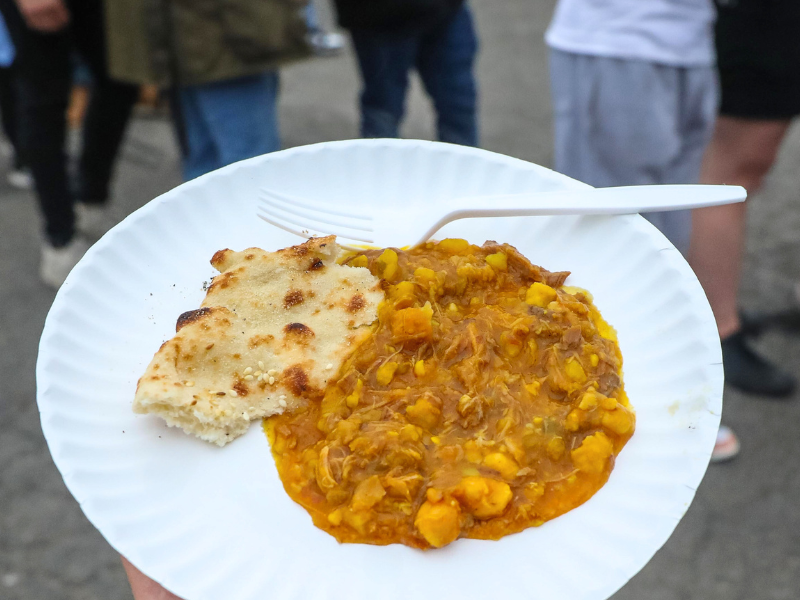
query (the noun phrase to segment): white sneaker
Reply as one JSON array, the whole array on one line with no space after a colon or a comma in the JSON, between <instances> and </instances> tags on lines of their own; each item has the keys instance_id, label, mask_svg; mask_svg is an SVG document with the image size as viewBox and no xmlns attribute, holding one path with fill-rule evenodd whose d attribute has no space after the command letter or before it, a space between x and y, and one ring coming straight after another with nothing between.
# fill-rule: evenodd
<instances>
[{"instance_id":1,"label":"white sneaker","mask_svg":"<svg viewBox=\"0 0 800 600\"><path fill-rule=\"evenodd\" d=\"M44 283L57 289L61 286L73 268L78 263L90 246L89 242L76 235L67 246L57 248L45 241L42 246L40 269L40 276Z\"/></svg>"},{"instance_id":2,"label":"white sneaker","mask_svg":"<svg viewBox=\"0 0 800 600\"><path fill-rule=\"evenodd\" d=\"M7 182L13 187L23 190L29 190L33 188L33 179L29 169L15 169L8 172L7 177Z\"/></svg>"},{"instance_id":3,"label":"white sneaker","mask_svg":"<svg viewBox=\"0 0 800 600\"><path fill-rule=\"evenodd\" d=\"M95 205L78 202L75 204L76 222L76 229L81 233L93 239L98 239L103 236L106 232L116 225L118 221L112 215L107 205Z\"/></svg>"},{"instance_id":4,"label":"white sneaker","mask_svg":"<svg viewBox=\"0 0 800 600\"><path fill-rule=\"evenodd\" d=\"M346 44L346 38L341 33L318 30L310 33L308 37L308 41L316 56L336 56L343 52Z\"/></svg>"}]
</instances>

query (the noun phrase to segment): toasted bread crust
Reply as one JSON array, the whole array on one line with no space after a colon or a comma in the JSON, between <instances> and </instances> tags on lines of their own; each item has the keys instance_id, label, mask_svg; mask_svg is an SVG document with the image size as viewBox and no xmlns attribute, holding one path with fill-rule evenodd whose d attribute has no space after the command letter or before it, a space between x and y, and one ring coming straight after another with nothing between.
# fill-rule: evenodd
<instances>
[{"instance_id":1,"label":"toasted bread crust","mask_svg":"<svg viewBox=\"0 0 800 600\"><path fill-rule=\"evenodd\" d=\"M336 265L338 248L332 235L271 253L254 247L238 252L227 249L216 252L211 262L221 273L215 277L200 308L183 313L177 320L175 337L163 344L139 381L133 405L134 412L159 414L168 424L221 446L244 433L252 420L293 409L321 395L329 378L335 375L347 355L371 332L370 325L377 319L377 305L385 297L378 280L366 269Z\"/></svg>"}]
</instances>

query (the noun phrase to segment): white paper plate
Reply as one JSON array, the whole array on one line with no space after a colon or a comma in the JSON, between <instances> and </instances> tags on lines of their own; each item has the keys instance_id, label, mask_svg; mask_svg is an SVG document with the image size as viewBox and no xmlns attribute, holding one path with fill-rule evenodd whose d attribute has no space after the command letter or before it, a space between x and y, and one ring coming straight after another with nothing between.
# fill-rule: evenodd
<instances>
[{"instance_id":1,"label":"white paper plate","mask_svg":"<svg viewBox=\"0 0 800 600\"><path fill-rule=\"evenodd\" d=\"M719 422L723 380L720 348L713 317L701 287L683 258L657 230L639 216L528 218L460 221L447 226L440 236L460 236L480 245L487 239L511 243L534 262L552 270L572 270L568 283L590 289L603 315L617 329L624 360L624 383L637 413L637 431L619 457L609 482L588 503L553 521L497 541L460 540L442 550L424 553L401 546L342 545L312 525L310 517L283 491L264 435L256 422L243 438L222 450L164 426L157 417L135 416L130 409L137 380L161 343L172 336L177 315L200 305L204 284L214 273L208 262L216 249L258 246L272 251L300 240L255 218L259 186L339 204L400 203L419 210L443 197L571 188L584 185L538 166L485 151L422 141L341 141L298 148L234 164L170 191L127 218L89 251L57 295L42 335L36 375L42 426L55 462L84 512L109 542L144 572L186 600L456 598L460 600L494 598L599 599L608 597L639 571L667 539L690 504L707 466Z\"/></svg>"}]
</instances>

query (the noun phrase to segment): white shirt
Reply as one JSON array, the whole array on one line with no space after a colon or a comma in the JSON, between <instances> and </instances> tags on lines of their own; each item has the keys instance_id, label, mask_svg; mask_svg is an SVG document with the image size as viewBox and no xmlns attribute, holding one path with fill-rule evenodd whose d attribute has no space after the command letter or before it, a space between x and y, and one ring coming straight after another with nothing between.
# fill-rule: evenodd
<instances>
[{"instance_id":1,"label":"white shirt","mask_svg":"<svg viewBox=\"0 0 800 600\"><path fill-rule=\"evenodd\" d=\"M637 59L674 66L709 66L714 64L713 24L716 14L711 0L559 0L555 13L545 37L550 47L567 52L617 58Z\"/></svg>"}]
</instances>

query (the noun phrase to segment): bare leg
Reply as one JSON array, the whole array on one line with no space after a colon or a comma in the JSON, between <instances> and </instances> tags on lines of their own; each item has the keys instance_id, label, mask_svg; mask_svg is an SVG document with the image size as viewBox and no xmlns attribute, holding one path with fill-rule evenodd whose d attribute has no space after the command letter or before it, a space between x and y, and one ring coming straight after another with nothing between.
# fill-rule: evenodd
<instances>
[{"instance_id":1,"label":"bare leg","mask_svg":"<svg viewBox=\"0 0 800 600\"><path fill-rule=\"evenodd\" d=\"M737 302L745 235L746 203L694 210L689 260L708 297L716 319L720 337L725 338L737 331L740 327L737 311ZM751 120L723 116L718 119L713 136L705 155L700 176L701 183L741 185L747 189L750 196L757 192L774 162L781 144L790 124L790 120Z\"/></svg>"}]
</instances>

